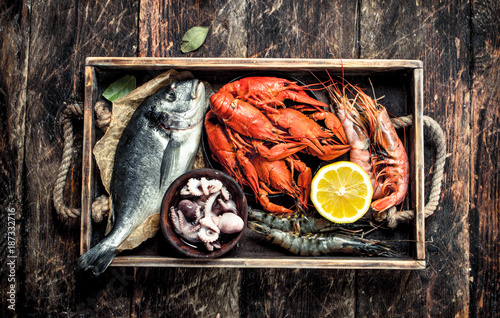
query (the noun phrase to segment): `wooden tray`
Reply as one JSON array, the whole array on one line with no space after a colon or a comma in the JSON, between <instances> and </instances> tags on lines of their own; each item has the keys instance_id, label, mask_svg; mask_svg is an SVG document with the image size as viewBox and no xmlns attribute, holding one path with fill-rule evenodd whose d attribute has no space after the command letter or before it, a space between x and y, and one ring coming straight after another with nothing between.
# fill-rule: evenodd
<instances>
[{"instance_id":1,"label":"wooden tray","mask_svg":"<svg viewBox=\"0 0 500 318\"><path fill-rule=\"evenodd\" d=\"M368 88L372 85L378 97L384 96L382 103L391 114L398 116L413 114L413 126L406 129L407 146L411 165L409 193L403 207L415 210L415 220L394 230L376 230L370 238L385 240L391 243L403 256L397 258L365 257L338 255L315 257L305 257L295 256L265 241L263 237L246 230L238 245L230 252L218 259L191 259L180 256L168 245L161 232L134 250L123 252L114 259L111 266L178 267L230 267L253 268L320 268L421 269L425 268L424 194L423 102L423 67L421 61L411 60L338 60L316 59L248 59L226 58L122 58L90 57L86 59L85 78L85 96L83 162L83 179L80 254L84 253L104 235L104 225L91 222L91 204L102 190L92 152L95 141L103 135L95 128L93 106L106 87L120 76L127 74L134 74L140 84L169 69L190 70L197 79L209 82L215 90L232 79L254 72L279 72L299 79L306 83L317 83L316 75L325 76L327 70L333 77L342 75L352 82Z\"/></svg>"}]
</instances>

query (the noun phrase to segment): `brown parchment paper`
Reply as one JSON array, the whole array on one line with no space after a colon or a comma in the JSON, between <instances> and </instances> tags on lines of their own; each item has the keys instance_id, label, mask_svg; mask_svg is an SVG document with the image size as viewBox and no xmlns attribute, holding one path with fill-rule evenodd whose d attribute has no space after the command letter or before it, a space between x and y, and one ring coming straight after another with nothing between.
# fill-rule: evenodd
<instances>
[{"instance_id":1,"label":"brown parchment paper","mask_svg":"<svg viewBox=\"0 0 500 318\"><path fill-rule=\"evenodd\" d=\"M174 82L192 78L194 76L189 72L178 72L173 69L161 74L137 88L127 95L113 102L111 119L109 127L103 137L94 146L93 153L100 172L102 182L106 191L110 194L110 184L114 163L114 158L118 142L123 131L127 125L132 115L139 105L149 96L155 93L161 88ZM160 213L156 213L148 218L135 230L126 239L118 248L120 251L128 249L133 249L149 238L153 237L159 230ZM112 227L112 221L113 210L110 196L110 210L106 232L107 235ZM196 165L204 165L203 160L199 158L202 151L198 150ZM213 92L208 84L204 83L206 87L207 99Z\"/></svg>"}]
</instances>

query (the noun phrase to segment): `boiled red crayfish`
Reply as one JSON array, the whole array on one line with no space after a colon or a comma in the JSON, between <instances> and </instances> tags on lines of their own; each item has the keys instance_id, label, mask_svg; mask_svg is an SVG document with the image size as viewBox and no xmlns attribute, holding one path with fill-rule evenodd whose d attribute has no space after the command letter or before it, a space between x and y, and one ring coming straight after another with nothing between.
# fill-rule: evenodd
<instances>
[{"instance_id":1,"label":"boiled red crayfish","mask_svg":"<svg viewBox=\"0 0 500 318\"><path fill-rule=\"evenodd\" d=\"M293 108L282 108L277 110L277 113L267 113L267 116L274 125L286 130L290 136L308 146L306 151L322 160L332 160L351 149L348 143L340 121L333 113L324 110L320 111L300 105ZM325 126L321 126L317 122L321 120L325 122ZM312 112L307 115L306 112Z\"/></svg>"},{"instance_id":2,"label":"boiled red crayfish","mask_svg":"<svg viewBox=\"0 0 500 318\"><path fill-rule=\"evenodd\" d=\"M270 161L260 156L251 156L250 161L257 171L260 181L260 189L258 195L258 199L262 206L267 210L280 213L290 213L294 211L268 201L268 194L285 193L296 199L296 203L301 210L306 210L310 191L310 185L312 177L311 169L297 158L291 156L283 160L278 160ZM291 172L295 170L299 172L298 180L296 183Z\"/></svg>"},{"instance_id":3,"label":"boiled red crayfish","mask_svg":"<svg viewBox=\"0 0 500 318\"><path fill-rule=\"evenodd\" d=\"M280 106L284 106L284 101L288 99L295 102L302 103L319 107L329 107L326 104L311 97L305 92L305 88L294 82L285 79L273 77L246 77L239 80L226 84L218 92L228 92L236 98L243 99L256 106L265 107L280 105Z\"/></svg>"},{"instance_id":4,"label":"boiled red crayfish","mask_svg":"<svg viewBox=\"0 0 500 318\"><path fill-rule=\"evenodd\" d=\"M280 206L269 201L268 194L285 193L295 198L296 206L301 210L307 210L311 176L311 170L296 155L300 152L309 153L323 160L331 160L345 153L350 149L340 121L334 114L325 110L326 104L307 95L305 88L285 79L270 77L249 77L225 85L211 97L211 109L206 119L208 141L214 158L223 165L225 170L229 173L242 185L250 186L257 199L267 211L279 213L291 213L290 209ZM285 107L285 103L287 99L300 103L300 106ZM297 182L295 179L293 171L297 171ZM325 122L323 127L319 122ZM256 175L259 181L255 181Z\"/></svg>"},{"instance_id":5,"label":"boiled red crayfish","mask_svg":"<svg viewBox=\"0 0 500 318\"><path fill-rule=\"evenodd\" d=\"M284 136L284 132L275 127L261 111L244 100L238 99L229 93L224 91L220 91L211 96L211 107L213 111L231 131L228 136L234 143L239 145L240 149L246 145L254 148L267 158L272 159L281 159L298 151L305 147L299 142L285 142ZM270 149L263 146L262 142L271 142L275 148ZM250 138L250 142L245 142L245 138L239 137L242 135Z\"/></svg>"},{"instance_id":6,"label":"boiled red crayfish","mask_svg":"<svg viewBox=\"0 0 500 318\"><path fill-rule=\"evenodd\" d=\"M236 148L234 144L227 135L227 131L223 124L219 122L218 118L212 110L209 110L205 117L205 128L208 138L208 143L213 159L217 161L223 166L225 170L243 185L247 185L252 189L254 193L259 193L259 181L257 173L254 167L242 151Z\"/></svg>"}]
</instances>

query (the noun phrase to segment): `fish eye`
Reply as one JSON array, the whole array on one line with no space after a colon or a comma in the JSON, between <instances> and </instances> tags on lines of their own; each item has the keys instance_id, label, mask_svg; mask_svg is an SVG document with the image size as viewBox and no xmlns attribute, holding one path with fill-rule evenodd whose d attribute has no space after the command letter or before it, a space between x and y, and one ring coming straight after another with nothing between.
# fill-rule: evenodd
<instances>
[{"instance_id":1,"label":"fish eye","mask_svg":"<svg viewBox=\"0 0 500 318\"><path fill-rule=\"evenodd\" d=\"M171 91L167 93L165 97L168 101L175 101L176 97L176 95L174 91Z\"/></svg>"}]
</instances>

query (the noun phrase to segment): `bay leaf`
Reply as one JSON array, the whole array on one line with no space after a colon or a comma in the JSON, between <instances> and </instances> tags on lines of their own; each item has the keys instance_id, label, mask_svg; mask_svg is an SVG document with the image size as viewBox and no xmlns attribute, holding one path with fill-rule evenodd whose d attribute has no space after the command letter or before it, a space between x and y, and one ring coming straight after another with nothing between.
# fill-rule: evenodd
<instances>
[{"instance_id":1,"label":"bay leaf","mask_svg":"<svg viewBox=\"0 0 500 318\"><path fill-rule=\"evenodd\" d=\"M181 46L181 52L185 53L193 51L199 48L204 42L206 38L208 33L209 27L195 26L187 31L184 35L182 39Z\"/></svg>"},{"instance_id":2,"label":"bay leaf","mask_svg":"<svg viewBox=\"0 0 500 318\"><path fill-rule=\"evenodd\" d=\"M103 93L104 97L111 102L116 100L127 95L136 88L136 78L130 75L126 75L109 85Z\"/></svg>"}]
</instances>

